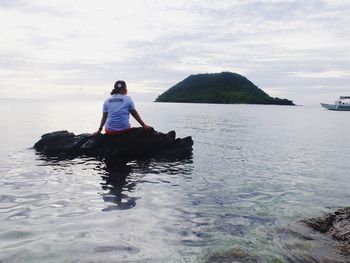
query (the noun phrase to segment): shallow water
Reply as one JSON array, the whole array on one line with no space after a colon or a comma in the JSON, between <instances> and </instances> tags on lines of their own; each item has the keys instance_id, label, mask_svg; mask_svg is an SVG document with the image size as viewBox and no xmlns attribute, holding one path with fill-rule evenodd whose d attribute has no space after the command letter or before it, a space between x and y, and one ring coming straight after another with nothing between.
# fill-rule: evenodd
<instances>
[{"instance_id":1,"label":"shallow water","mask_svg":"<svg viewBox=\"0 0 350 263\"><path fill-rule=\"evenodd\" d=\"M303 226L299 220L322 214L348 205L350 181L348 174L350 150L350 125L348 112L331 112L318 107L292 107L274 106L142 103L136 105L144 120L162 132L176 130L178 137L192 135L194 142L194 149L192 158L175 162L152 160L148 162L132 162L122 168L106 167L104 163L96 159L79 158L72 160L48 160L37 154L30 148L44 133L64 129L77 133L93 132L98 127L102 102L13 101L1 101L0 174L0 261L11 262L231 262L235 260L241 262L348 262L340 245L330 239Z\"/></svg>"}]
</instances>

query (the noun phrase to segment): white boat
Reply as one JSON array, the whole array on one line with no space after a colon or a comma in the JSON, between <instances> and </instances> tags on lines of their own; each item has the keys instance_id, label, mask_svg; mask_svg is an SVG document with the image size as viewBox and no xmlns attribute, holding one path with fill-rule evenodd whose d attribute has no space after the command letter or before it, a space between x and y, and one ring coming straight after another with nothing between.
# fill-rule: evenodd
<instances>
[{"instance_id":1,"label":"white boat","mask_svg":"<svg viewBox=\"0 0 350 263\"><path fill-rule=\"evenodd\" d=\"M335 103L333 104L329 104L321 103L321 106L330 110L341 111L350 111L350 96L340 96L339 100L335 101Z\"/></svg>"}]
</instances>

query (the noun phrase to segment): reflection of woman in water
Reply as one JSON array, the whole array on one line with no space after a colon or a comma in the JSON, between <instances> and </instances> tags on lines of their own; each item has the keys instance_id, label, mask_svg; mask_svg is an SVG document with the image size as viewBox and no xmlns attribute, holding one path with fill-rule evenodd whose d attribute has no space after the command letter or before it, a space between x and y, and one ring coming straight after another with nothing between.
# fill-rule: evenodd
<instances>
[{"instance_id":1,"label":"reflection of woman in water","mask_svg":"<svg viewBox=\"0 0 350 263\"><path fill-rule=\"evenodd\" d=\"M131 182L126 179L132 171L131 166L125 165L126 166L110 167L106 167L106 173L102 176L103 182L101 182L102 188L104 190L109 191L101 194L105 202L110 203L107 207L103 209L103 211L122 210L130 209L136 206L136 201L138 198L129 196L129 193L133 191L137 183L131 181Z\"/></svg>"},{"instance_id":2,"label":"reflection of woman in water","mask_svg":"<svg viewBox=\"0 0 350 263\"><path fill-rule=\"evenodd\" d=\"M119 79L115 84L110 97L106 99L103 105L103 114L101 120L100 126L96 134L100 133L105 125L105 134L117 134L125 132L130 129L129 117L129 113L133 116L144 129L152 128L144 123L135 108L133 101L130 96L127 96L127 87L125 81Z\"/></svg>"},{"instance_id":3,"label":"reflection of woman in water","mask_svg":"<svg viewBox=\"0 0 350 263\"><path fill-rule=\"evenodd\" d=\"M135 197L132 193L136 190L138 184L142 184L148 181L141 178L150 174L154 179L164 182L164 175L169 175L171 176L179 174L186 177L191 175L193 170L193 163L190 157L182 160L176 159L175 163L168 163L163 160L158 161L154 160L152 162L148 161L138 161L130 165L106 165L103 169L101 185L104 192L100 193L107 206L102 211L124 210L134 208L138 199L143 198L139 196ZM132 180L127 177L132 174L133 176ZM154 177L155 173L159 175L159 177Z\"/></svg>"}]
</instances>

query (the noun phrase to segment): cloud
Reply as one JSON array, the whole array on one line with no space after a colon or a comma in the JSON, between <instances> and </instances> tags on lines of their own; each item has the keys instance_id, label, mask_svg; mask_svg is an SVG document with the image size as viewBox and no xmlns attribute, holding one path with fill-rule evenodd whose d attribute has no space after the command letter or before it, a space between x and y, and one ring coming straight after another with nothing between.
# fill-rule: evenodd
<instances>
[{"instance_id":1,"label":"cloud","mask_svg":"<svg viewBox=\"0 0 350 263\"><path fill-rule=\"evenodd\" d=\"M350 70L348 71L337 71L333 70L335 71L313 72L289 72L290 76L294 77L303 78L313 78L317 79L321 78L327 78L331 79L338 78L350 78Z\"/></svg>"},{"instance_id":2,"label":"cloud","mask_svg":"<svg viewBox=\"0 0 350 263\"><path fill-rule=\"evenodd\" d=\"M6 1L0 1L0 35L1 39L0 54L0 97L15 97L19 94L13 91L20 88L23 92L20 96L37 97L44 97L52 93L63 96L84 93L105 95L109 88L116 79L125 79L136 92L147 93L160 93L184 78L191 74L209 72L232 71L245 75L261 88L283 97L295 100L300 104L317 102L317 96L311 99L309 95L317 90L320 98L330 93L343 92L343 87L348 83L350 62L347 54L350 47L349 16L350 6L347 1L329 0L248 0L244 1L220 0L181 0L167 1L153 0L145 2L140 0L128 1L97 0L55 1L34 0L30 1Z\"/></svg>"}]
</instances>

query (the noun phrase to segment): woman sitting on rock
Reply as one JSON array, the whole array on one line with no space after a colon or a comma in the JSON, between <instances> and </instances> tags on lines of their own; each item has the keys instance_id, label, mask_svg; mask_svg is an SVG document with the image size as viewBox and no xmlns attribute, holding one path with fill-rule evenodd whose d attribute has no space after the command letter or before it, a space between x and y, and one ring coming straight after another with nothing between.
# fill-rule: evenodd
<instances>
[{"instance_id":1,"label":"woman sitting on rock","mask_svg":"<svg viewBox=\"0 0 350 263\"><path fill-rule=\"evenodd\" d=\"M144 129L148 129L152 128L144 123L135 108L133 101L130 96L127 96L127 87L125 81L118 80L115 84L110 97L106 99L103 105L103 114L101 120L100 126L98 130L95 134L100 134L105 125L105 133L110 135L122 133L128 131L131 127L129 121L129 112Z\"/></svg>"}]
</instances>

